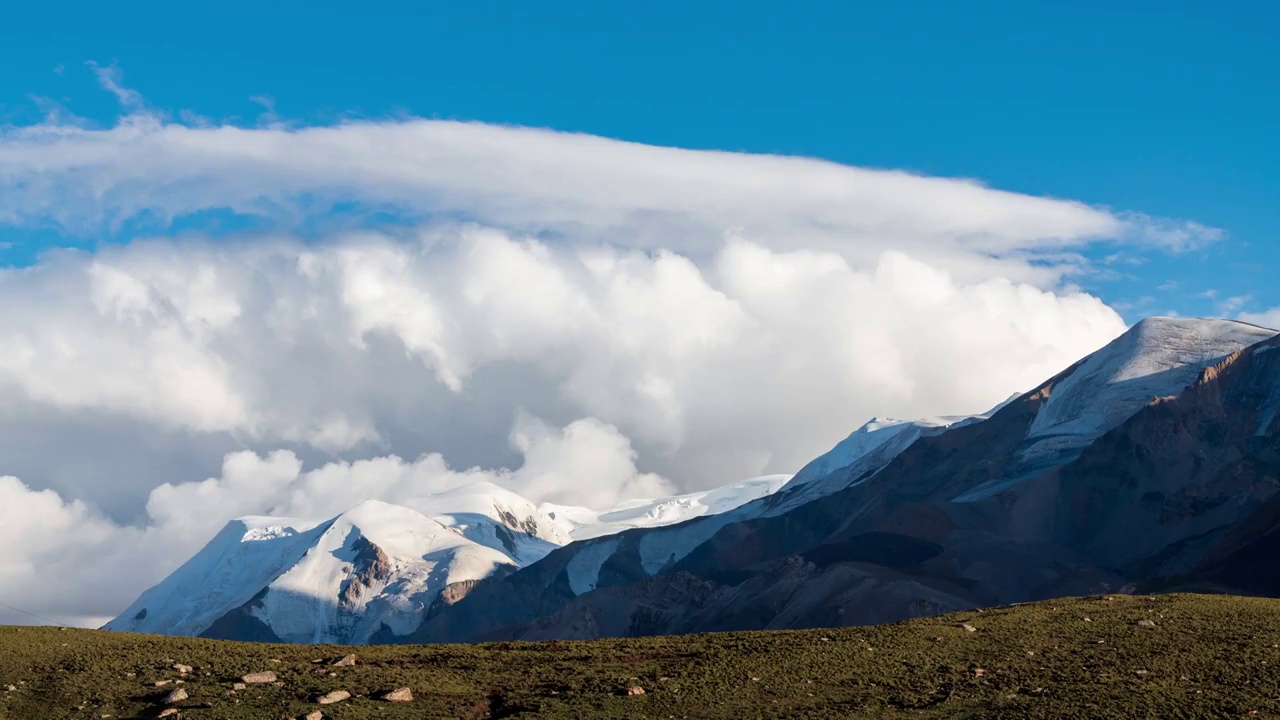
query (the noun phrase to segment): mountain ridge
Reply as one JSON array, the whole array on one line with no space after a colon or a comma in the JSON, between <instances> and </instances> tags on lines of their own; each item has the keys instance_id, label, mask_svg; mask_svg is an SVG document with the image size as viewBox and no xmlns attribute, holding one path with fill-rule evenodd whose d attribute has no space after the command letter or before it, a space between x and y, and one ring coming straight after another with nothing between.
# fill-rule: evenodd
<instances>
[{"instance_id":1,"label":"mountain ridge","mask_svg":"<svg viewBox=\"0 0 1280 720\"><path fill-rule=\"evenodd\" d=\"M635 501L604 512L505 498L503 509L479 487L411 503L465 543L473 565L482 547L503 558L482 571L436 572L442 581L410 599L414 612L360 636L372 642L451 642L502 639L554 639L878 623L989 605L1174 584L1244 582L1269 547L1280 549L1280 356L1280 337L1273 330L1227 320L1150 318L1044 382L980 415L867 423L790 478L774 476L674 498ZM380 562L375 552L361 567L375 582L326 591L326 596L364 598L382 579L378 565L396 565L394 552ZM269 615L267 599L253 597L241 615ZM124 619L134 606L114 622L117 629L145 629ZM1280 581L1256 580L1252 586L1280 589ZM266 538L286 550L291 536ZM257 632L236 621L232 632Z\"/></svg>"},{"instance_id":2,"label":"mountain ridge","mask_svg":"<svg viewBox=\"0 0 1280 720\"><path fill-rule=\"evenodd\" d=\"M1158 579L1102 565L1083 547L1041 529L1063 499L1055 482L1058 469L1078 462L1082 452L1063 452L1035 457L1041 466L1027 463L1023 451L1045 436L1032 431L1056 392L1058 405L1074 374L1099 366L1116 369L1117 383L1133 380L1122 372L1131 365L1106 356L1128 347L1176 358L1173 369L1154 362L1135 376L1137 384L1104 394L1111 406L1085 424L1086 448L1115 432L1159 398L1187 393L1210 367L1276 336L1273 331L1228 321L1153 318L984 419L916 440L881 466L855 477L842 489L775 516L750 511L754 506L785 504L787 489L725 515L641 533L624 533L611 540L614 551L595 555L599 579L591 593L576 593L557 577L557 565L536 565L499 580L480 584L469 598L451 608L457 619L434 628L430 622L413 636L424 641L454 641L499 637L520 639L532 624L569 610L596 616L605 634L628 634L635 630L622 621L601 622L621 591L612 587L644 582L649 594L668 577L673 588L689 586L691 578L714 585L681 609L662 609L670 623L652 632L686 632L708 629L802 627L816 624L853 624L901 619L917 614L910 602L924 599L923 612L1024 601L1057 595L1115 592ZM646 538L683 532L696 525L717 525L683 557L650 573L642 552ZM828 588L820 601L803 592L778 595L788 574L805 576L795 587L817 584ZM727 614L715 619L705 608L711 596ZM582 550L577 544L555 551L548 559ZM1269 489L1269 475L1250 481ZM609 597L593 604L591 597L609 590ZM1258 371L1272 378L1280 369L1268 367ZM1058 420L1077 420L1068 412L1058 414ZM524 601L518 609L503 595ZM1244 516L1253 506L1236 508Z\"/></svg>"}]
</instances>

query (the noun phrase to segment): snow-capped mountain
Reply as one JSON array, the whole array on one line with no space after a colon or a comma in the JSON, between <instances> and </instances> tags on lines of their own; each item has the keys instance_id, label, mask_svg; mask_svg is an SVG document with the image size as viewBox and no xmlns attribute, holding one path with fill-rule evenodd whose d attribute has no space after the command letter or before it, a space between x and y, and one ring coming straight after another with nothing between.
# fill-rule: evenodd
<instances>
[{"instance_id":1,"label":"snow-capped mountain","mask_svg":"<svg viewBox=\"0 0 1280 720\"><path fill-rule=\"evenodd\" d=\"M454 489L402 503L450 528L460 531L465 538L507 554L514 565L523 566L539 560L552 550L571 541L570 535L549 515L530 501L514 492L488 482L473 482Z\"/></svg>"},{"instance_id":2,"label":"snow-capped mountain","mask_svg":"<svg viewBox=\"0 0 1280 720\"><path fill-rule=\"evenodd\" d=\"M219 637L323 643L361 643L408 633L417 627L428 607L442 589L453 583L483 579L502 567L515 567L512 556L466 537L465 531L445 525L411 508L370 500L321 524L274 518L248 518L231 522L211 543L167 579L145 593L118 618L107 625L108 629Z\"/></svg>"},{"instance_id":3,"label":"snow-capped mountain","mask_svg":"<svg viewBox=\"0 0 1280 720\"><path fill-rule=\"evenodd\" d=\"M1186 318L1158 318L1142 322L1114 342L1085 359L1056 386L1040 409L1027 435L1028 444L1018 452L1021 459L1052 462L1077 453L1106 432L1118 426L1155 398L1175 396L1194 382L1204 367L1243 348L1274 337L1275 331L1240 322L1214 321Z\"/></svg>"},{"instance_id":4,"label":"snow-capped mountain","mask_svg":"<svg viewBox=\"0 0 1280 720\"><path fill-rule=\"evenodd\" d=\"M981 417L912 423L876 422L856 432L778 491L729 511L659 528L643 528L569 544L519 572L481 582L470 595L411 635L415 641L567 638L855 624L889 621L955 609L1071 595L1211 583L1216 587L1280 595L1280 575L1269 566L1280 538L1280 339L1275 331L1233 321L1151 318L1041 385Z\"/></svg>"},{"instance_id":5,"label":"snow-capped mountain","mask_svg":"<svg viewBox=\"0 0 1280 720\"><path fill-rule=\"evenodd\" d=\"M883 622L956 609L1065 595L1202 585L1280 595L1280 575L1269 567L1280 538L1280 341L1275 331L1232 321L1152 318L1032 390L980 415L910 421L873 420L796 474L760 478L706 492L627 503L605 511L532 503L494 485L474 485L396 506L370 502L325 522L249 517L233 522L197 555L108 626L114 629L297 641L418 642L569 638Z\"/></svg>"},{"instance_id":6,"label":"snow-capped mountain","mask_svg":"<svg viewBox=\"0 0 1280 720\"><path fill-rule=\"evenodd\" d=\"M728 509L774 490L790 477L775 475L692 495L633 502L605 512L551 506L557 518L520 495L490 483L478 482L395 505L372 500L326 520L257 516L234 519L199 552L159 584L143 593L124 613L106 625L106 629L181 635L310 643L390 642L415 630L429 614L463 596L476 581L534 563L578 533L594 538L633 525L649 527Z\"/></svg>"},{"instance_id":7,"label":"snow-capped mountain","mask_svg":"<svg viewBox=\"0 0 1280 720\"><path fill-rule=\"evenodd\" d=\"M583 507L558 505L547 503L540 505L539 509L551 518L572 540L583 540L612 534L633 528L651 528L677 524L697 517L720 514L772 494L791 480L791 475L767 475L711 490L664 498L628 500L606 511L597 511Z\"/></svg>"}]
</instances>

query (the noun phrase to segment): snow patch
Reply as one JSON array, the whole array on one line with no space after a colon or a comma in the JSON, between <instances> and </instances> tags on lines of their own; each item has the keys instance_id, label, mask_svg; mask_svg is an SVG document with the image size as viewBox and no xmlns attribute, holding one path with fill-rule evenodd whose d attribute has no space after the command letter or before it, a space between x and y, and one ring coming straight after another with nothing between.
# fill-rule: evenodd
<instances>
[{"instance_id":1,"label":"snow patch","mask_svg":"<svg viewBox=\"0 0 1280 720\"><path fill-rule=\"evenodd\" d=\"M571 590L578 596L594 590L597 586L600 569L613 553L619 544L620 539L617 537L589 542L577 552L567 564L565 570Z\"/></svg>"}]
</instances>

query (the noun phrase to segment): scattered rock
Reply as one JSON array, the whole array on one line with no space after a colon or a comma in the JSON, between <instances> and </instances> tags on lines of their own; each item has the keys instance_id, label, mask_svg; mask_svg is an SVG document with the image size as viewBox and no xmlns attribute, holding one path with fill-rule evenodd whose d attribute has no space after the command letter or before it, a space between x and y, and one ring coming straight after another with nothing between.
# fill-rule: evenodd
<instances>
[{"instance_id":1,"label":"scattered rock","mask_svg":"<svg viewBox=\"0 0 1280 720\"><path fill-rule=\"evenodd\" d=\"M247 688L246 684L242 682L237 682L232 685L233 690L242 690Z\"/></svg>"},{"instance_id":2,"label":"scattered rock","mask_svg":"<svg viewBox=\"0 0 1280 720\"><path fill-rule=\"evenodd\" d=\"M159 713L157 717L161 718L166 717L177 717L179 714L179 710L176 708L167 708Z\"/></svg>"},{"instance_id":3,"label":"scattered rock","mask_svg":"<svg viewBox=\"0 0 1280 720\"><path fill-rule=\"evenodd\" d=\"M335 690L320 697L315 701L319 704L331 704L341 702L350 698L351 694L344 690Z\"/></svg>"},{"instance_id":4,"label":"scattered rock","mask_svg":"<svg viewBox=\"0 0 1280 720\"><path fill-rule=\"evenodd\" d=\"M632 686L627 689L626 695L633 696L644 695L645 691L642 687L636 686Z\"/></svg>"},{"instance_id":5,"label":"scattered rock","mask_svg":"<svg viewBox=\"0 0 1280 720\"><path fill-rule=\"evenodd\" d=\"M163 703L167 705L172 705L187 699L188 698L188 694L184 688L177 688L164 697Z\"/></svg>"},{"instance_id":6,"label":"scattered rock","mask_svg":"<svg viewBox=\"0 0 1280 720\"><path fill-rule=\"evenodd\" d=\"M257 684L272 683L277 681L277 677L275 673L271 671L262 671L248 674L242 677L242 681L247 684Z\"/></svg>"},{"instance_id":7,"label":"scattered rock","mask_svg":"<svg viewBox=\"0 0 1280 720\"><path fill-rule=\"evenodd\" d=\"M281 688L285 686L285 682L281 681L278 680L270 684L272 685L272 686L277 688Z\"/></svg>"},{"instance_id":8,"label":"scattered rock","mask_svg":"<svg viewBox=\"0 0 1280 720\"><path fill-rule=\"evenodd\" d=\"M193 672L193 667L179 663L172 666L172 669L184 675Z\"/></svg>"},{"instance_id":9,"label":"scattered rock","mask_svg":"<svg viewBox=\"0 0 1280 720\"><path fill-rule=\"evenodd\" d=\"M1148 628L1152 628L1156 627L1156 623L1152 620L1148 619L1140 619L1136 624L1140 627Z\"/></svg>"},{"instance_id":10,"label":"scattered rock","mask_svg":"<svg viewBox=\"0 0 1280 720\"><path fill-rule=\"evenodd\" d=\"M413 700L413 695L410 687L402 687L387 693L380 698L387 702L409 702Z\"/></svg>"},{"instance_id":11,"label":"scattered rock","mask_svg":"<svg viewBox=\"0 0 1280 720\"><path fill-rule=\"evenodd\" d=\"M985 669L981 668L975 668L973 671L975 677L983 677L986 673Z\"/></svg>"},{"instance_id":12,"label":"scattered rock","mask_svg":"<svg viewBox=\"0 0 1280 720\"><path fill-rule=\"evenodd\" d=\"M332 665L336 667L354 666L357 662L357 656L354 654L349 654L333 662Z\"/></svg>"},{"instance_id":13,"label":"scattered rock","mask_svg":"<svg viewBox=\"0 0 1280 720\"><path fill-rule=\"evenodd\" d=\"M1148 672L1150 671L1143 669L1138 669L1140 670L1135 670L1135 674L1140 676L1144 676L1150 673Z\"/></svg>"},{"instance_id":14,"label":"scattered rock","mask_svg":"<svg viewBox=\"0 0 1280 720\"><path fill-rule=\"evenodd\" d=\"M960 627L967 632L973 633L977 631L976 627L970 624L964 623Z\"/></svg>"},{"instance_id":15,"label":"scattered rock","mask_svg":"<svg viewBox=\"0 0 1280 720\"><path fill-rule=\"evenodd\" d=\"M6 689L7 692L13 692L17 691L17 687L13 685L7 685L5 689Z\"/></svg>"},{"instance_id":16,"label":"scattered rock","mask_svg":"<svg viewBox=\"0 0 1280 720\"><path fill-rule=\"evenodd\" d=\"M318 710L310 713L305 716L304 720L323 720L323 714Z\"/></svg>"},{"instance_id":17,"label":"scattered rock","mask_svg":"<svg viewBox=\"0 0 1280 720\"><path fill-rule=\"evenodd\" d=\"M168 680L158 680L153 683L153 687L162 687L169 684L171 682Z\"/></svg>"}]
</instances>

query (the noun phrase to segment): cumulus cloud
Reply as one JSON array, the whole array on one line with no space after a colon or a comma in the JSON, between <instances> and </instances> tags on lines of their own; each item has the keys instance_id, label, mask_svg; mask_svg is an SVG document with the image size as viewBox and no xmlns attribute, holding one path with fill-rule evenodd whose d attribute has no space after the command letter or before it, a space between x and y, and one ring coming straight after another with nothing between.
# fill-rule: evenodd
<instances>
[{"instance_id":1,"label":"cumulus cloud","mask_svg":"<svg viewBox=\"0 0 1280 720\"><path fill-rule=\"evenodd\" d=\"M428 454L410 462L394 456L334 462L306 471L296 454L285 449L262 454L242 450L225 456L219 476L195 482L165 483L151 490L146 505L146 522L136 526L107 519L78 500L68 501L52 490L34 490L14 476L0 476L0 541L8 551L0 557L0 587L5 589L4 601L17 607L38 608L40 616L71 624L99 625L200 548L229 518L262 513L315 520L332 517L371 497L402 503L478 481L501 484L534 498L611 501L620 493L649 497L673 492L663 478L636 470L634 450L615 428L594 419L578 420L563 428L552 428L536 418L521 416L512 430L511 443L525 458L517 469L451 469L440 454ZM31 618L0 607L0 622L30 622ZM584 493L564 497L566 478L586 489Z\"/></svg>"},{"instance_id":2,"label":"cumulus cloud","mask_svg":"<svg viewBox=\"0 0 1280 720\"><path fill-rule=\"evenodd\" d=\"M1037 383L1123 331L1124 321L1102 302L1062 283L1086 265L1078 251L1102 240L1178 250L1213 239L1217 232L1197 225L986 188L978 182L849 167L817 160L663 148L543 130L415 119L305 127L178 123L146 110L112 69L98 68L130 112L112 128L59 120L0 130L0 224L79 238L111 237L94 251L48 251L32 266L0 271L0 475L0 494L19 521L0 530L31 538L1 566L0 586L24 588L18 600L66 618L109 615L177 564L234 515L271 512L319 517L372 496L394 501L483 478L535 499L605 507L621 499L706 488L765 473L793 471L871 416L977 412ZM333 217L352 208L393 220L342 228ZM198 222L206 213L231 213L248 231L217 230ZM66 581L37 582L53 566Z\"/></svg>"},{"instance_id":3,"label":"cumulus cloud","mask_svg":"<svg viewBox=\"0 0 1280 720\"><path fill-rule=\"evenodd\" d=\"M505 427L518 409L563 422L586 415L614 425L646 452L648 467L691 489L763 472L793 470L858 420L872 414L976 411L1037 382L1124 329L1120 317L1095 298L1077 293L1056 293L999 278L961 284L943 270L898 252L885 252L871 268L856 268L839 254L823 251L774 251L746 240L730 239L703 266L674 253L565 246L472 226L430 232L406 242L368 232L317 246L284 239L211 242L158 240L47 258L41 265L0 275L0 302L28 310L0 317L0 388L65 414L98 413L128 417L179 432L224 434L257 449L296 444L326 453L427 452L468 444L469 426Z\"/></svg>"}]
</instances>

